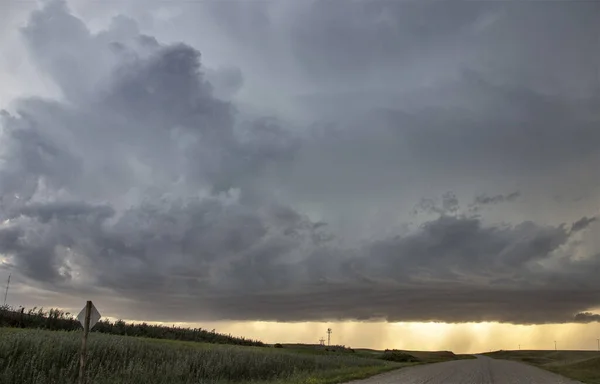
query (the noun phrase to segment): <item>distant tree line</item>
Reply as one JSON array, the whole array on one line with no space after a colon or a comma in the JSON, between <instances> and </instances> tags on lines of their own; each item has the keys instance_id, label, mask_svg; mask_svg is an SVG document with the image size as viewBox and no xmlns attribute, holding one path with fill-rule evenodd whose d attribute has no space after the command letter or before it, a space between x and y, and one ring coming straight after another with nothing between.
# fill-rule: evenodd
<instances>
[{"instance_id":1,"label":"distant tree line","mask_svg":"<svg viewBox=\"0 0 600 384\"><path fill-rule=\"evenodd\" d=\"M113 322L106 320L101 320L93 327L92 332L97 332L118 335L199 342L248 346L265 346L264 342L219 333L199 328L187 328L159 325L151 325L144 323L127 323L121 320ZM45 312L43 308L34 308L27 310L23 308L15 308L8 306L0 306L0 327L32 328L52 330L73 331L82 329L78 320L71 314L58 309L51 309Z\"/></svg>"}]
</instances>

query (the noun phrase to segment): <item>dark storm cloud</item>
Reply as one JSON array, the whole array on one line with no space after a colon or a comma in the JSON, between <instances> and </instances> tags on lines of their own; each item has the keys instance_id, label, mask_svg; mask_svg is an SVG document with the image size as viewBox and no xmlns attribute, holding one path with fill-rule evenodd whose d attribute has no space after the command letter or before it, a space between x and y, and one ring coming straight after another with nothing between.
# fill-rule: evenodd
<instances>
[{"instance_id":1,"label":"dark storm cloud","mask_svg":"<svg viewBox=\"0 0 600 384\"><path fill-rule=\"evenodd\" d=\"M475 197L475 204L485 205L492 204L496 204L506 202L511 202L515 200L520 197L520 192L516 191L506 195L501 194L492 196L482 195Z\"/></svg>"},{"instance_id":2,"label":"dark storm cloud","mask_svg":"<svg viewBox=\"0 0 600 384\"><path fill-rule=\"evenodd\" d=\"M454 193L450 192L447 192L442 195L441 202L437 202L436 200L429 198L422 198L421 200L413 210L413 214L418 214L416 213L423 212L433 214L437 214L442 215L455 213L460 207L458 199Z\"/></svg>"},{"instance_id":3,"label":"dark storm cloud","mask_svg":"<svg viewBox=\"0 0 600 384\"><path fill-rule=\"evenodd\" d=\"M507 274L514 278L520 274L515 269L543 260L568 240L568 235L564 227L541 227L531 222L524 222L512 227L484 227L479 219L466 217L441 216L436 220L430 221L422 225L420 230L415 235L374 242L369 248L370 257L386 262L380 262L382 278L393 277L398 274L408 279L413 278L415 272L422 270L430 279L449 279L453 281L459 281L464 278L468 280L472 274L493 279L500 278Z\"/></svg>"},{"instance_id":4,"label":"dark storm cloud","mask_svg":"<svg viewBox=\"0 0 600 384\"><path fill-rule=\"evenodd\" d=\"M557 183L550 188L569 184L566 180L581 176L589 180L587 185L577 185L575 180L569 188L575 193L593 186L591 169L600 165L600 157L596 146L600 141L600 132L596 127L600 120L596 110L598 103L592 99L575 99L546 95L522 86L498 85L471 71L465 71L454 80L407 98L418 100L419 106L399 104L393 108L380 108L340 126L337 131L327 131L319 136L319 140L306 143L296 157L302 160L294 163L293 178L285 181L294 192L309 194L311 186L318 186L325 195L352 195L357 199L384 194L397 195L412 188L425 188L452 183L463 185L493 183L497 189L500 179L504 183L517 183L531 187L533 178L545 178ZM346 164L344 171L340 171L341 164ZM490 192L489 197L498 195Z\"/></svg>"},{"instance_id":5,"label":"dark storm cloud","mask_svg":"<svg viewBox=\"0 0 600 384\"><path fill-rule=\"evenodd\" d=\"M15 264L20 271L40 282L62 286L72 278L59 270L64 257L54 250L67 247L81 265L86 265L96 288L108 288L136 302L135 307L157 319L204 320L227 319L296 320L349 319L367 320L374 317L390 320L475 321L497 321L522 323L572 322L574 314L598 305L599 286L593 272L579 277L582 268L598 270L598 260L579 262L566 255L559 256L564 269L559 273L543 265L570 239L566 226L544 227L528 222L509 227L486 227L476 217L442 216L409 235L377 241L358 250L348 250L314 239L319 230L307 219L285 207L269 207L260 213L236 203L228 204L215 198L164 206L142 206L127 211L114 223L104 225L83 215L77 218L57 215L51 225L21 221L0 233L2 253L15 254ZM69 210L62 206L58 211L83 212L77 205ZM160 308L150 303L170 303ZM556 292L557 278L562 288ZM87 209L92 218L95 211Z\"/></svg>"},{"instance_id":6,"label":"dark storm cloud","mask_svg":"<svg viewBox=\"0 0 600 384\"><path fill-rule=\"evenodd\" d=\"M214 85L216 89L215 96L224 99L229 99L239 91L243 85L244 80L243 75L240 69L236 67L225 67L212 70L206 71L206 76L209 82Z\"/></svg>"},{"instance_id":7,"label":"dark storm cloud","mask_svg":"<svg viewBox=\"0 0 600 384\"><path fill-rule=\"evenodd\" d=\"M126 304L106 297L102 306L122 316L162 320L275 320L372 319L541 323L597 320L585 312L600 305L599 259L592 243L581 258L581 238L594 230L592 213L568 222L543 223L520 219L505 224L461 213L461 195L447 191L437 200L420 197L439 194L429 186L444 178L490 179L499 174L528 177L540 173L553 175L563 164L577 164L590 171L598 158L597 101L561 97L487 78L484 71L465 70L441 86L414 93L413 103L378 106L374 99L363 102L368 114L350 110L333 129L291 129L285 120L273 117L249 118L237 112L233 96L246 85L242 62L218 69L204 68L200 51L185 43L166 44L140 32L134 20L119 16L104 31L93 33L60 2L50 2L31 16L22 33L35 63L62 91L60 102L31 98L17 101L14 113L3 112L0 134L0 253L30 284L65 294L87 287L128 300ZM461 41L465 28L490 23L499 5L465 2L443 12L431 3L352 3L334 8L331 2L315 2L302 9L290 30L291 46L315 84L330 75L349 78L385 61L387 70ZM367 203L369 195L413 199L403 194L418 191L416 212L434 215L401 234L392 229L364 238L359 231L339 233L316 213L315 202L335 206L339 216ZM219 17L239 20L230 35L251 39L269 36L274 25L265 3L243 3L252 13L237 12L239 3L208 5ZM518 201L521 192L478 194L471 207ZM380 211L395 212L394 202L379 204ZM269 42L261 40L253 60ZM352 219L372 223L357 213ZM346 24L334 25L341 16Z\"/></svg>"},{"instance_id":8,"label":"dark storm cloud","mask_svg":"<svg viewBox=\"0 0 600 384\"><path fill-rule=\"evenodd\" d=\"M505 170L517 173L524 171L541 171L597 154L595 143L600 142L600 135L595 127L598 117L591 118L594 103L562 99L555 96L547 96L522 87L498 86L482 79L480 75L468 72L464 74L459 82L448 87L448 96L453 93L461 100L458 108L449 108L442 105L422 108L418 110L389 110L381 115L384 129L392 131L407 146L411 158L428 163L433 167L450 167L473 168L474 172L484 172L490 169ZM485 159L485 164L473 164L473 159ZM444 92L442 87L438 92Z\"/></svg>"},{"instance_id":9,"label":"dark storm cloud","mask_svg":"<svg viewBox=\"0 0 600 384\"><path fill-rule=\"evenodd\" d=\"M16 248L19 237L23 234L19 227L10 227L8 228L3 228L0 232L0 243L5 251L17 249Z\"/></svg>"},{"instance_id":10,"label":"dark storm cloud","mask_svg":"<svg viewBox=\"0 0 600 384\"><path fill-rule=\"evenodd\" d=\"M600 314L596 314L587 312L583 313L578 313L575 317L575 322L580 323L600 322Z\"/></svg>"},{"instance_id":11,"label":"dark storm cloud","mask_svg":"<svg viewBox=\"0 0 600 384\"><path fill-rule=\"evenodd\" d=\"M571 229L574 232L582 230L586 228L591 224L597 221L597 217L593 217L589 218L588 217L584 217L572 224Z\"/></svg>"},{"instance_id":12,"label":"dark storm cloud","mask_svg":"<svg viewBox=\"0 0 600 384\"><path fill-rule=\"evenodd\" d=\"M545 3L524 1L500 2L496 1L394 2L382 0L360 1L344 1L310 0L305 2L283 1L274 3L218 2L187 6L188 16L180 19L193 23L197 14L206 14L208 20L216 24L219 31L253 59L268 55L270 60L261 60L260 64L272 70L283 70L289 77L298 76L300 88L303 81L320 86L312 93L316 98L335 94L323 108L329 108L354 92L358 101L371 90L379 88L392 92L404 90L407 85L430 85L432 80L466 66L484 71L500 82L533 86L537 89L568 92L578 87L594 88L597 81L597 38L600 28L597 23L600 4L587 1L565 1ZM280 65L291 58L297 71Z\"/></svg>"},{"instance_id":13,"label":"dark storm cloud","mask_svg":"<svg viewBox=\"0 0 600 384\"><path fill-rule=\"evenodd\" d=\"M313 1L301 12L290 28L292 50L303 67L315 80L328 82L354 76L361 76L378 67L387 66L401 66L409 63L415 56L426 55L428 51L439 49L455 44L465 26L476 22L478 17L491 6L483 3L454 2L450 5L442 5L431 2L395 2L385 1L349 2L342 6L337 2L319 0Z\"/></svg>"},{"instance_id":14,"label":"dark storm cloud","mask_svg":"<svg viewBox=\"0 0 600 384\"><path fill-rule=\"evenodd\" d=\"M521 196L521 192L516 191L508 194L498 194L490 196L486 194L483 194L476 196L473 202L469 204L468 209L472 212L477 212L482 208L486 206L492 206L503 203L508 203L517 201Z\"/></svg>"},{"instance_id":15,"label":"dark storm cloud","mask_svg":"<svg viewBox=\"0 0 600 384\"><path fill-rule=\"evenodd\" d=\"M43 223L47 223L53 219L60 221L81 217L94 218L94 221L101 220L112 217L115 213L111 206L94 206L81 202L73 202L69 203L61 202L55 202L51 203L35 203L24 206L15 212L18 215L35 218Z\"/></svg>"},{"instance_id":16,"label":"dark storm cloud","mask_svg":"<svg viewBox=\"0 0 600 384\"><path fill-rule=\"evenodd\" d=\"M521 324L580 323L598 322L598 315L583 316L577 313L578 309L590 302L600 291L551 289L543 290L515 289L498 289L469 286L464 287L448 286L432 287L428 285L419 289L351 287L340 287L336 291L331 288L316 290L310 293L297 293L294 303L289 300L286 294L248 295L246 301L241 302L226 296L216 298L206 304L211 307L217 306L223 308L220 318L244 320L249 312L259 319L285 321L299 321L349 319L362 321L381 320L393 322L406 321L478 322L499 321L505 323ZM269 314L268 308L280 308L276 313ZM192 316L186 317L187 321L194 321ZM532 306L533 302L541 302L540 305ZM350 316L348 308L353 308Z\"/></svg>"}]
</instances>

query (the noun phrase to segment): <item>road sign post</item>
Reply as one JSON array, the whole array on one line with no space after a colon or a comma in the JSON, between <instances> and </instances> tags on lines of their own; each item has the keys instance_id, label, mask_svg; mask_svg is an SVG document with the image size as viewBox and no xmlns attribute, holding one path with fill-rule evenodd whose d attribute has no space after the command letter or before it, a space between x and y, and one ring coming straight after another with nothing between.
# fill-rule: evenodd
<instances>
[{"instance_id":1,"label":"road sign post","mask_svg":"<svg viewBox=\"0 0 600 384\"><path fill-rule=\"evenodd\" d=\"M86 306L82 310L77 317L83 327L83 333L80 354L79 380L79 384L85 384L85 366L86 362L87 342L89 331L100 319L100 314L94 306L92 301L87 301Z\"/></svg>"}]
</instances>

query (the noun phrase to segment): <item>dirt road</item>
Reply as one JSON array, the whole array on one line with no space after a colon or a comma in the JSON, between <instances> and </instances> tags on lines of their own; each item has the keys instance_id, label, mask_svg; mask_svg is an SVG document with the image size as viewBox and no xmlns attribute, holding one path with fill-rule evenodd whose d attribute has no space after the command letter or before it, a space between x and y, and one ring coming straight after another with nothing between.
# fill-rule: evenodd
<instances>
[{"instance_id":1,"label":"dirt road","mask_svg":"<svg viewBox=\"0 0 600 384\"><path fill-rule=\"evenodd\" d=\"M530 366L520 363L502 360L497 360L486 357L479 357L475 359L454 361L413 367L387 373L364 380L354 381L351 384L582 384L582 383Z\"/></svg>"}]
</instances>

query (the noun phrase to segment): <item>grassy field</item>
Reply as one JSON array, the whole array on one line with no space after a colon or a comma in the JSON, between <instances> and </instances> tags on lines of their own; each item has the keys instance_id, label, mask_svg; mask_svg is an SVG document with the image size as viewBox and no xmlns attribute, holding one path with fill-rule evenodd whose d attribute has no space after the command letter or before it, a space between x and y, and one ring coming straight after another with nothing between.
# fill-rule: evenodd
<instances>
[{"instance_id":1,"label":"grassy field","mask_svg":"<svg viewBox=\"0 0 600 384\"><path fill-rule=\"evenodd\" d=\"M332 353L326 355L301 353L290 350L273 348L232 346L138 338L90 333L87 370L89 384L142 384L233 383L291 383L322 384L337 383L364 377L409 365L389 362L378 359ZM0 382L26 384L75 383L78 371L78 355L81 339L81 332L72 332L0 328Z\"/></svg>"},{"instance_id":2,"label":"grassy field","mask_svg":"<svg viewBox=\"0 0 600 384\"><path fill-rule=\"evenodd\" d=\"M151 325L144 323L129 323L119 320L113 322L102 319L93 327L95 332L114 335L143 337L157 339L204 342L206 343L251 346L265 346L262 341L218 333L214 330L210 331L202 328L188 328L160 325ZM15 308L4 304L0 309L0 327L37 329L71 331L81 330L81 325L74 315L59 309L46 309L34 307L26 311L23 307Z\"/></svg>"},{"instance_id":3,"label":"grassy field","mask_svg":"<svg viewBox=\"0 0 600 384\"><path fill-rule=\"evenodd\" d=\"M455 360L470 359L475 359L474 355L457 355L450 351L418 351L402 350L398 352L400 352L413 356L421 362L424 363L433 363L449 361ZM366 357L372 357L376 358L381 356L386 352L384 351L369 349L355 349L356 353Z\"/></svg>"},{"instance_id":4,"label":"grassy field","mask_svg":"<svg viewBox=\"0 0 600 384\"><path fill-rule=\"evenodd\" d=\"M309 344L280 344L283 348L301 353L318 354L331 354L332 352L338 354L344 354L374 359L381 359L388 353L394 353L396 352L414 357L416 361L423 364L442 362L454 360L469 359L475 359L474 355L458 355L448 351L419 351L397 350L390 350L386 351L380 350L361 348L354 349L341 346L333 346L329 347Z\"/></svg>"},{"instance_id":5,"label":"grassy field","mask_svg":"<svg viewBox=\"0 0 600 384\"><path fill-rule=\"evenodd\" d=\"M530 364L588 384L600 384L600 352L596 351L496 351L498 352L486 353L484 355L494 358L518 361Z\"/></svg>"},{"instance_id":6,"label":"grassy field","mask_svg":"<svg viewBox=\"0 0 600 384\"><path fill-rule=\"evenodd\" d=\"M403 351L423 361L430 363L442 362L446 361L468 359L475 359L474 355L467 355L455 354L450 351Z\"/></svg>"}]
</instances>

